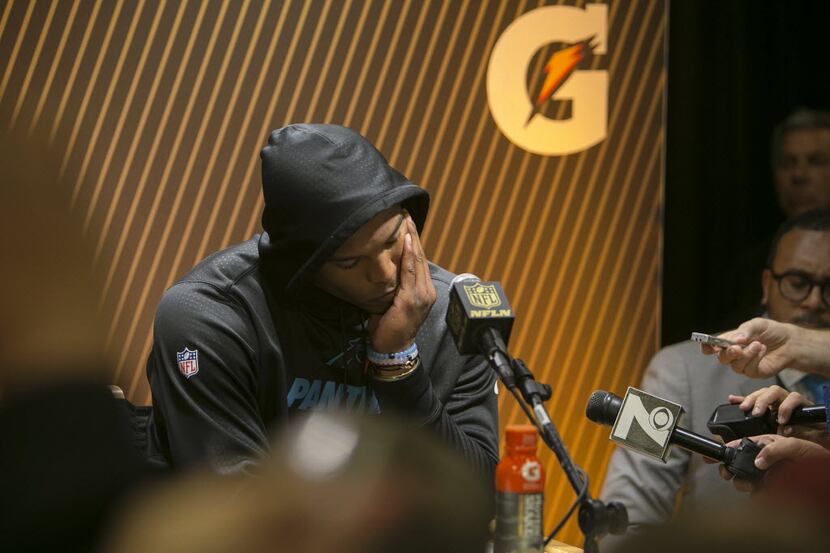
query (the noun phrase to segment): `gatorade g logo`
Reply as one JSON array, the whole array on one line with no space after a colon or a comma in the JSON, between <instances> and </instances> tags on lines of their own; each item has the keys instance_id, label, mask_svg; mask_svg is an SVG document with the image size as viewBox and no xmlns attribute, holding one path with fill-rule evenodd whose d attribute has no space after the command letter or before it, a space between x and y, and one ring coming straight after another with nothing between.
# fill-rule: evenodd
<instances>
[{"instance_id":1,"label":"gatorade g logo","mask_svg":"<svg viewBox=\"0 0 830 553\"><path fill-rule=\"evenodd\" d=\"M608 71L579 69L579 63L589 51L599 55L605 54L607 47L607 4L590 4L584 9L566 6L549 6L536 9L521 16L508 26L495 45L490 58L487 76L487 94L490 111L499 129L513 144L535 154L554 156L572 154L586 149L602 141L607 133L608 87ZM556 42L566 43L564 47L552 54L544 66L545 78L540 90L528 91L526 84L531 61L540 48ZM572 101L571 118L557 121L546 117L538 111L551 99Z\"/></svg>"},{"instance_id":2,"label":"gatorade g logo","mask_svg":"<svg viewBox=\"0 0 830 553\"><path fill-rule=\"evenodd\" d=\"M651 456L657 457L664 461L667 456L670 437L683 410L681 406L672 402L650 395L640 390L629 387L612 430L611 439L619 444Z\"/></svg>"},{"instance_id":3,"label":"gatorade g logo","mask_svg":"<svg viewBox=\"0 0 830 553\"><path fill-rule=\"evenodd\" d=\"M541 478L541 468L538 462L533 460L529 460L523 464L521 468L521 474L523 479L528 482L538 482Z\"/></svg>"}]
</instances>

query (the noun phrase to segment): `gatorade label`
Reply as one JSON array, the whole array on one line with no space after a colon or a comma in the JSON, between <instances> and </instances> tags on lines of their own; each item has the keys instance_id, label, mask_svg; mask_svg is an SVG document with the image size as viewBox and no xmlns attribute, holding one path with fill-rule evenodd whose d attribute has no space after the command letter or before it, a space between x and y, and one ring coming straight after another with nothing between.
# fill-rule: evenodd
<instances>
[{"instance_id":1,"label":"gatorade label","mask_svg":"<svg viewBox=\"0 0 830 553\"><path fill-rule=\"evenodd\" d=\"M523 494L506 492L498 492L496 497L498 527L496 531L495 553L539 553L543 551L543 493L527 493Z\"/></svg>"}]
</instances>

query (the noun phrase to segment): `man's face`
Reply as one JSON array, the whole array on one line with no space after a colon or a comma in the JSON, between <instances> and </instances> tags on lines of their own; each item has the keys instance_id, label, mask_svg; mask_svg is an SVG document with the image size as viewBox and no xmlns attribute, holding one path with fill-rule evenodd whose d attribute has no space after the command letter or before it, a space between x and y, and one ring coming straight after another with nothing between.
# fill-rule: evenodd
<instances>
[{"instance_id":1,"label":"man's face","mask_svg":"<svg viewBox=\"0 0 830 553\"><path fill-rule=\"evenodd\" d=\"M812 209L830 209L830 130L821 128L793 130L784 134L774 167L776 193L780 207L788 218Z\"/></svg>"},{"instance_id":2,"label":"man's face","mask_svg":"<svg viewBox=\"0 0 830 553\"><path fill-rule=\"evenodd\" d=\"M820 286L814 286L803 300L795 301L782 295L782 287L790 291L789 296L793 295L791 290L805 290L810 284L798 286L799 279L795 277L796 287L786 288L787 284L775 278L773 272L778 275L792 274L801 275L800 283L806 282L805 276L815 282L823 282L830 278L830 231L816 231L795 229L782 236L772 266L772 271L765 269L762 276L763 292L763 301L771 318L776 320L811 327L830 328L830 310L822 300Z\"/></svg>"},{"instance_id":3,"label":"man's face","mask_svg":"<svg viewBox=\"0 0 830 553\"><path fill-rule=\"evenodd\" d=\"M371 314L379 314L385 312L391 305L398 285L400 260L402 255L406 228L405 221L406 211L397 206L382 211L359 229L327 260L313 277L312 282L323 290L358 307Z\"/></svg>"}]
</instances>

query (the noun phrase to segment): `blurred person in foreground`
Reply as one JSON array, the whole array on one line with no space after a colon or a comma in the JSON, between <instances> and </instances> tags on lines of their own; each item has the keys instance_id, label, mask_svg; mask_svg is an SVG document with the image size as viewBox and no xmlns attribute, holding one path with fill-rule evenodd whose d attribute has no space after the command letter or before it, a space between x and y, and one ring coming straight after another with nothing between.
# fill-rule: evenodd
<instances>
[{"instance_id":1,"label":"blurred person in foreground","mask_svg":"<svg viewBox=\"0 0 830 553\"><path fill-rule=\"evenodd\" d=\"M263 553L281 551L296 553L320 553L334 551L341 553L481 553L485 550L489 512L487 488L463 459L422 429L412 431L410 422L336 412L315 412L293 422L272 449L271 455L261 460L258 475L240 474L220 476L210 472L195 473L143 498L118 524L105 549L106 553L139 553L174 550L178 553Z\"/></svg>"},{"instance_id":2,"label":"blurred person in foreground","mask_svg":"<svg viewBox=\"0 0 830 553\"><path fill-rule=\"evenodd\" d=\"M148 472L132 442L132 430L125 410L113 397L105 381L110 366L101 350L103 321L98 317L96 284L78 220L68 211L70 184L59 180L49 160L61 157L36 138L0 134L0 260L4 269L0 272L0 491L0 551L87 551L93 548L114 512Z\"/></svg>"},{"instance_id":3,"label":"blurred person in foreground","mask_svg":"<svg viewBox=\"0 0 830 553\"><path fill-rule=\"evenodd\" d=\"M804 518L800 512L791 512L785 509L775 511L758 506L740 511L721 507L705 512L686 513L669 522L647 528L643 532L627 537L619 549L619 553L782 553L815 553L828 550L830 543L827 538L826 528L816 524L814 520ZM824 487L822 491L827 494L830 490Z\"/></svg>"},{"instance_id":4,"label":"blurred person in foreground","mask_svg":"<svg viewBox=\"0 0 830 553\"><path fill-rule=\"evenodd\" d=\"M206 258L165 292L155 316L153 346L146 365L153 396L152 454L177 468L206 464L221 474L252 470L268 449L268 437L276 428L309 411L331 409L404 416L440 436L467 459L485 482L491 482L498 457L498 421L495 376L482 356L460 356L445 322L451 273L427 261L419 237L428 212L429 194L391 167L376 148L355 131L336 125L295 124L272 132L262 153L263 233Z\"/></svg>"},{"instance_id":5,"label":"blurred person in foreground","mask_svg":"<svg viewBox=\"0 0 830 553\"><path fill-rule=\"evenodd\" d=\"M735 492L702 457L679 448L673 448L666 464L619 447L614 450L602 494L604 501L620 501L626 505L632 526L662 522L673 516L677 510L698 511L726 505L745 506L748 502L746 497ZM754 402L745 400L755 391L777 385L788 391L797 391L810 400L817 401L817 391L824 380L821 376L794 370L761 379L753 379L729 370L715 358L701 355L698 344L689 341L667 347L656 354L646 370L641 388L654 395L679 403L686 411L681 425L697 434L710 435L706 423L715 407L727 401L739 403L746 409L756 409ZM822 282L830 272L830 211L813 211L788 219L779 229L768 256L768 266L762 273L763 290L762 301L770 319L820 328L830 327L830 306L821 296L821 286L810 286L814 282ZM762 415L761 402L755 415ZM612 547L614 538L607 538Z\"/></svg>"}]
</instances>

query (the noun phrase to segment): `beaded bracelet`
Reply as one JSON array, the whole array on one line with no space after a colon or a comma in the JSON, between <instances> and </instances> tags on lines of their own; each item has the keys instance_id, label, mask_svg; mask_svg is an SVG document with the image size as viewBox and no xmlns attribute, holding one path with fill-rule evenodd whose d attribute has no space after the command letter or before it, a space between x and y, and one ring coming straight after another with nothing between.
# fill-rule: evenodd
<instances>
[{"instance_id":1,"label":"beaded bracelet","mask_svg":"<svg viewBox=\"0 0 830 553\"><path fill-rule=\"evenodd\" d=\"M403 369L410 369L418 363L420 358L416 356L416 358L408 360L402 363L398 363L394 365L384 364L377 364L370 361L368 366L375 372L379 371L382 373L387 372L395 372L399 371Z\"/></svg>"},{"instance_id":2,"label":"beaded bracelet","mask_svg":"<svg viewBox=\"0 0 830 553\"><path fill-rule=\"evenodd\" d=\"M373 374L373 378L378 381L385 382L392 382L401 380L411 375L417 369L420 364L420 358L417 356L414 360L410 361L403 365L398 365L398 368L409 366L408 370L399 374L391 375L384 375L383 372L392 372L388 369L381 369L381 371L375 370Z\"/></svg>"},{"instance_id":3,"label":"beaded bracelet","mask_svg":"<svg viewBox=\"0 0 830 553\"><path fill-rule=\"evenodd\" d=\"M382 365L399 365L405 362L413 359L418 356L418 350L417 345L414 343L404 351L392 353L381 353L374 350L370 347L367 347L366 354L369 361L375 364Z\"/></svg>"}]
</instances>

